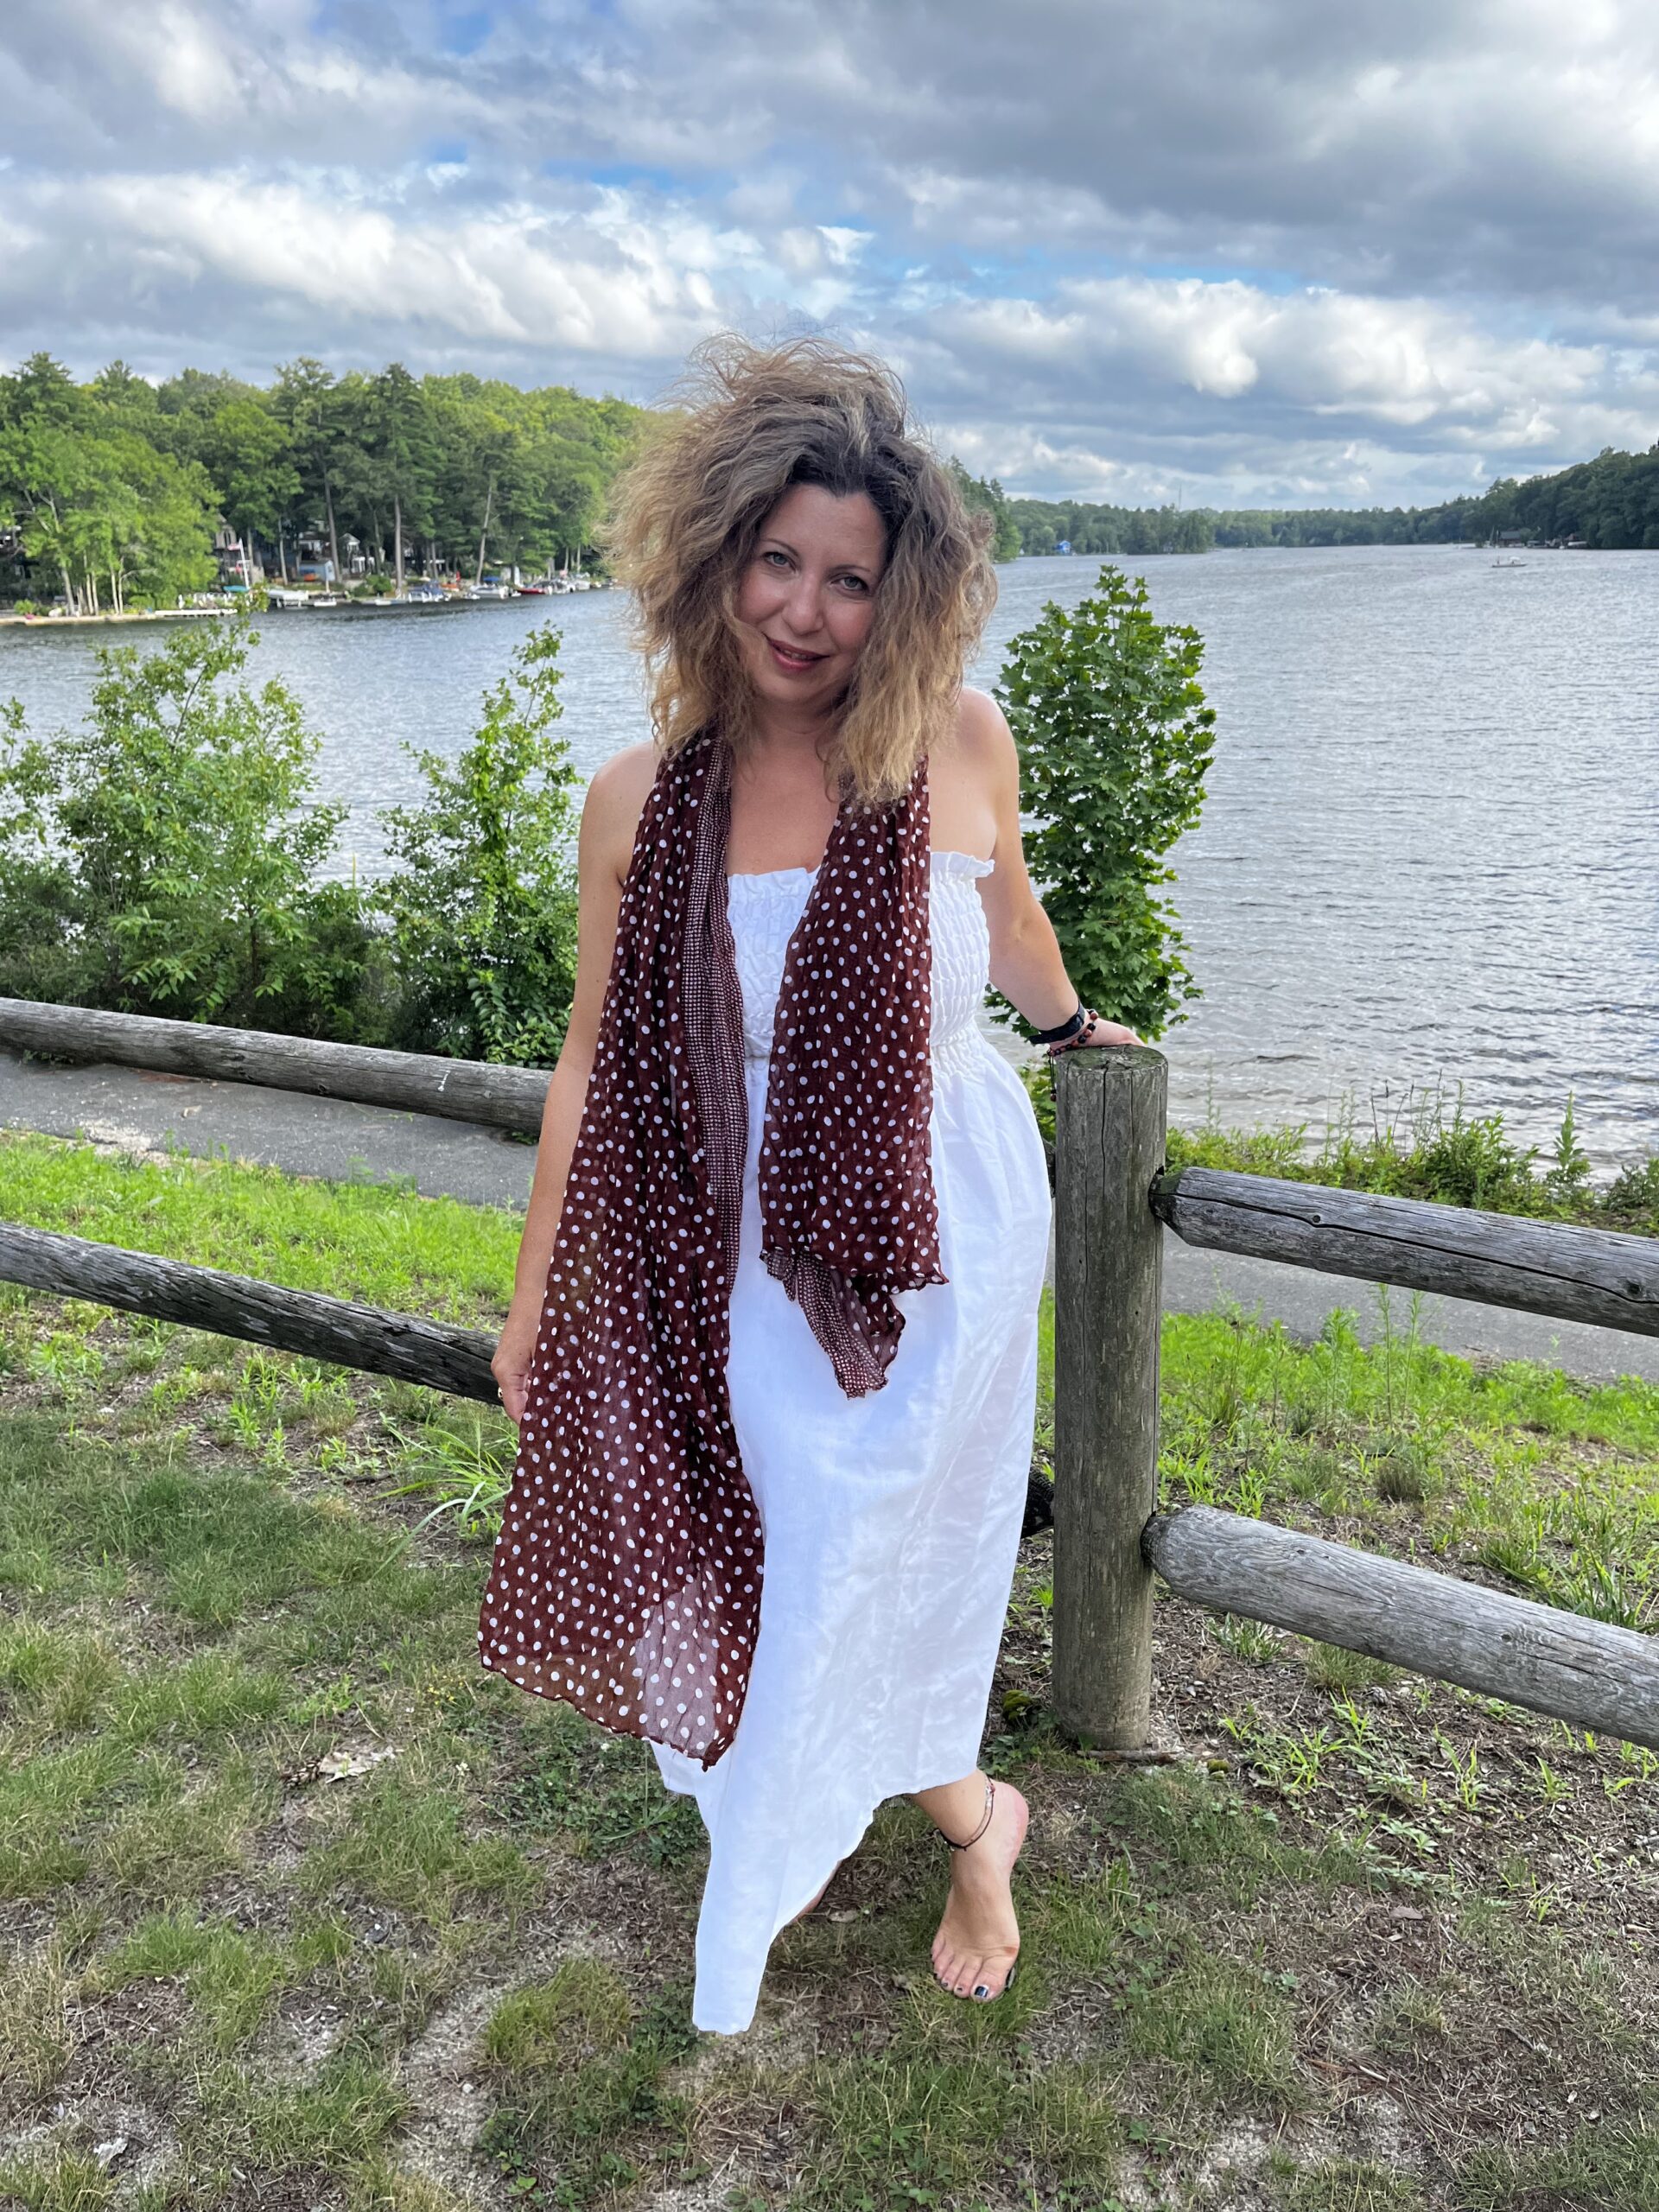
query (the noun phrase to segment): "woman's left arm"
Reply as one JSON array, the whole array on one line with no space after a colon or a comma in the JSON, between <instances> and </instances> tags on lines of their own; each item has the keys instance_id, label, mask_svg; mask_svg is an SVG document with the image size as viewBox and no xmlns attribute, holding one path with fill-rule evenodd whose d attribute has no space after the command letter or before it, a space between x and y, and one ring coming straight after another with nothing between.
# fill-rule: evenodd
<instances>
[{"instance_id":1,"label":"woman's left arm","mask_svg":"<svg viewBox=\"0 0 1659 2212\"><path fill-rule=\"evenodd\" d=\"M990 934L990 981L1036 1030L1046 1031L1064 1025L1079 1007L1079 995L1067 976L1055 933L1028 877L1024 860L1020 820L1019 759L1014 740L999 706L983 692L963 691L961 736L995 818L995 873L981 885ZM1134 1030L1099 1018L1076 1042L1090 1046L1141 1043Z\"/></svg>"}]
</instances>

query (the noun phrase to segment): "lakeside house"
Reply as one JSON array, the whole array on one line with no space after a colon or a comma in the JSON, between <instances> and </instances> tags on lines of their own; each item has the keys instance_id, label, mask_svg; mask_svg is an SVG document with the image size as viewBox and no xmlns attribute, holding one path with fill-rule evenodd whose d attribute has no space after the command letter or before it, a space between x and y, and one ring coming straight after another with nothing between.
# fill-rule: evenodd
<instances>
[{"instance_id":1,"label":"lakeside house","mask_svg":"<svg viewBox=\"0 0 1659 2212\"><path fill-rule=\"evenodd\" d=\"M245 545L240 537L227 526L221 526L213 533L213 550L219 587L247 589L264 577L264 569L250 547Z\"/></svg>"},{"instance_id":2,"label":"lakeside house","mask_svg":"<svg viewBox=\"0 0 1659 2212\"><path fill-rule=\"evenodd\" d=\"M318 533L305 531L296 538L294 572L298 582L333 586L349 579L360 578L367 573L369 565L366 552L359 539L347 531L338 533L340 562L345 575L337 575L327 538Z\"/></svg>"}]
</instances>

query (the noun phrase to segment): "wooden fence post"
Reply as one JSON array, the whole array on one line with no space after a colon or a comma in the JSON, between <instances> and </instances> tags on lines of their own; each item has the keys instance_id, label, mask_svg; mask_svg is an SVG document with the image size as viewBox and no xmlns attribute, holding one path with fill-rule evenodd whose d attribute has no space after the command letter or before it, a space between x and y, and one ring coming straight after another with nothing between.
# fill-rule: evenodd
<instances>
[{"instance_id":1,"label":"wooden fence post","mask_svg":"<svg viewBox=\"0 0 1659 2212\"><path fill-rule=\"evenodd\" d=\"M1057 1723L1078 1741L1122 1753L1147 1748L1150 1719L1153 1577L1141 1552L1141 1531L1156 1508L1162 1225L1152 1211L1149 1189L1164 1164L1167 1068L1162 1055L1147 1047L1122 1046L1062 1053L1056 1065L1055 1452L1052 1703Z\"/></svg>"}]
</instances>

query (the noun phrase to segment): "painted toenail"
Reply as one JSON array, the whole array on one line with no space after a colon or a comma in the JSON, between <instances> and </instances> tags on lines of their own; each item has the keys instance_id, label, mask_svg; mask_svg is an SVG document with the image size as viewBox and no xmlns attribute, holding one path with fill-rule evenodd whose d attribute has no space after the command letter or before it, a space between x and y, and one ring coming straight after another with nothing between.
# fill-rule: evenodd
<instances>
[{"instance_id":1,"label":"painted toenail","mask_svg":"<svg viewBox=\"0 0 1659 2212\"><path fill-rule=\"evenodd\" d=\"M989 1993L988 1986L982 1984L976 1986L973 1993L976 1998L982 1999L988 1997Z\"/></svg>"}]
</instances>

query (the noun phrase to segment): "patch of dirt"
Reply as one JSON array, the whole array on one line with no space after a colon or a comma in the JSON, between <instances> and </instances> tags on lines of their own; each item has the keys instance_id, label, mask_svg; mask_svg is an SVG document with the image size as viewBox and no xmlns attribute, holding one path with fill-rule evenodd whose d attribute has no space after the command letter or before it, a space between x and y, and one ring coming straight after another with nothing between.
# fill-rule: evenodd
<instances>
[{"instance_id":1,"label":"patch of dirt","mask_svg":"<svg viewBox=\"0 0 1659 2212\"><path fill-rule=\"evenodd\" d=\"M1033 1880L1081 1875L1130 1855L1138 1893L1195 1929L1212 1954L1273 1974L1285 1987L1310 2108L1282 2121L1202 2106L1172 2155L1134 2149L1114 2186L1126 2205L1163 2207L1177 2187L1190 2203L1254 2212L1283 2196L1269 2164L1276 2150L1306 2170L1353 2158L1419 2180L1427 2200L1476 2143L1523 2151L1567 2136L1592 2098L1616 2111L1636 2094L1638 2059L1595 2040L1598 2018L1616 2018L1632 2042L1659 2029L1650 1965L1659 1918L1659 1789L1605 1743L1589 1748L1548 1722L1408 1679L1355 1688L1353 1704L1398 1772L1387 1789L1333 1750L1312 1790L1290 1789L1228 1721L1271 1740L1343 1730L1292 1637L1259 1664L1223 1647L1204 1612L1165 1595L1154 1614L1154 1737L1189 1773L1214 1775L1275 1820L1280 1840L1313 1853L1369 1818L1375 1840L1369 1872L1329 1885L1262 1876L1260 1897L1241 1910L1207 1869L1192 1873L1113 1821L1126 1769L1058 1759L1019 1770L1034 1815L1024 1866ZM708 2174L640 2195L636 2212L720 2212L745 2188L780 2206L798 2189L806 2132L799 2087L815 2063L878 2054L914 2028L908 1993L925 2002L929 1916L944 1898L949 1862L890 1813L836 1875L816 1914L776 1944L754 2026L741 2037L703 2037L665 2083L689 2103ZM493 2100L475 2069L482 2031L504 1996L579 1955L605 1959L641 1997L692 1979L701 1858L657 1869L625 1853L584 1859L500 1817L499 1806L474 1821L475 1832L512 1836L547 1878L546 1902L485 1936L393 2066L416 2110L391 2155L413 2177L478 2212L500 2205L504 2183L472 2151ZM16 2121L32 2141L69 2128L79 2144L108 2144L121 2192L162 2168L171 2151L167 2088L133 2069L136 2056L178 2039L186 1999L175 1984L143 1982L71 2010L75 2046L60 2084ZM317 1840L321 1795L360 1783L296 1779L251 1843L248 1868L207 1885L195 1910L274 1936L289 1932L298 1897L291 1880ZM1042 1721L1050 1688L1052 1533L1024 1544L991 1701L985 1760L994 1766ZM1118 2047L1108 1975L1062 1974L1032 2028L1044 2062L1096 2059ZM267 2077L304 2079L327 2056L350 2021L309 1986L283 1999L248 2054ZM60 1618L130 1653L175 1662L188 1652L163 1616L138 1599L67 1608ZM323 2175L238 2178L235 2212L315 2212L338 2201ZM332 1901L359 1942L431 1957L432 1930L398 1913L347 1897ZM1445 1564L1407 1510L1376 1522L1325 1520L1303 1508L1303 1525ZM222 1412L223 1391L171 1414L200 1466L252 1465L206 1433ZM48 1904L28 1899L0 1907L0 1947L33 1949L54 1924ZM349 1506L390 1528L413 1528L426 1505L356 1487ZM297 1424L284 1488L315 1503L340 1486L311 1465ZM482 1567L484 1554L437 1523L418 1540L428 1561ZM59 1385L8 1379L6 1404L63 1410ZM102 1402L106 1416L139 1408L154 1377L122 1378ZM379 1464L385 1441L367 1382L355 1440ZM1559 1926L1568 1947L1554 1973L1546 1938ZM1125 2063L1121 2104L1136 2110L1135 2070ZM1579 1970L1596 1953L1607 1961L1599 1986ZM1559 1778L1553 1804L1541 1787L1540 1760ZM1484 1929L1467 1908L1496 1899ZM1459 1795L1457 1762L1479 1785Z\"/></svg>"},{"instance_id":2,"label":"patch of dirt","mask_svg":"<svg viewBox=\"0 0 1659 2212\"><path fill-rule=\"evenodd\" d=\"M671 2184L660 2191L638 2198L633 2212L728 2212L734 2193L750 2178L736 2157L730 2157L702 2180Z\"/></svg>"},{"instance_id":3,"label":"patch of dirt","mask_svg":"<svg viewBox=\"0 0 1659 2212\"><path fill-rule=\"evenodd\" d=\"M347 2015L340 2006L313 1991L277 2001L271 2016L251 2039L241 2057L266 2083L298 2083L313 2077L320 2066L339 2044L351 2024Z\"/></svg>"},{"instance_id":4,"label":"patch of dirt","mask_svg":"<svg viewBox=\"0 0 1659 2212\"><path fill-rule=\"evenodd\" d=\"M54 2143L91 2156L115 2180L110 2212L124 2212L143 2190L159 2180L177 2158L178 2140L163 2119L147 2107L115 2099L94 2099L72 2106L67 2100L57 2101L51 2115L16 2131L0 2131L0 2158L38 2161L49 2155Z\"/></svg>"},{"instance_id":5,"label":"patch of dirt","mask_svg":"<svg viewBox=\"0 0 1659 2212\"><path fill-rule=\"evenodd\" d=\"M1337 1833L1395 1818L1421 1839L1373 1834L1371 1886L1265 1884L1261 1902L1242 1915L1214 1900L1203 1927L1212 1948L1289 1980L1300 2060L1329 2100L1313 2137L1303 2121L1287 2127L1281 2146L1304 2167L1347 2158L1415 2179L1436 2205L1438 2182L1478 2145L1522 2153L1570 2136L1585 2110L1631 2109L1650 2075L1637 2052L1659 2030L1659 1994L1650 1969L1659 1919L1659 1788L1606 1740L1591 1745L1549 1720L1408 1676L1356 1688L1352 1699L1401 1785L1389 1788L1333 1752L1311 1791L1287 1789L1224 1724L1246 1720L1259 1739L1344 1729L1306 1664L1313 1648L1286 1635L1264 1663L1223 1649L1209 1615L1161 1590L1155 1611L1154 1738L1190 1770L1223 1776L1277 1822L1281 1839L1318 1853ZM1035 1593L1051 1581L1052 1535L1025 1546L990 1709L1005 1738L1041 1721L1050 1677L1049 1615ZM1078 1813L1118 1770L1103 1762L1100 1785L1066 1773L1034 1776L1033 1827L1025 1861L1033 1872L1074 1867L1090 1843ZM1100 2044L1099 1992L1083 1986L1058 1992L1044 2020L1046 2048L1080 2056ZM1225 2133L1205 2152L1197 2177L1218 2177ZM1459 1792L1454 1760L1478 1777L1471 1804ZM1540 1761L1556 1776L1560 1802L1545 1802ZM1109 1859L1124 1847L1108 1829L1093 1850ZM1225 2203L1271 2202L1241 2186ZM1147 1854L1135 1843L1131 1853L1144 1876Z\"/></svg>"},{"instance_id":6,"label":"patch of dirt","mask_svg":"<svg viewBox=\"0 0 1659 2212\"><path fill-rule=\"evenodd\" d=\"M416 2113L392 2148L403 2167L453 2193L461 2202L486 2209L495 2202L499 2184L473 2154L474 2143L491 2109L489 2097L474 2075L480 2036L499 2004L516 1987L540 1977L540 1967L516 1974L512 1980L470 1987L439 2007L419 2037L406 2050L397 2069L398 2080L416 2102Z\"/></svg>"},{"instance_id":7,"label":"patch of dirt","mask_svg":"<svg viewBox=\"0 0 1659 2212\"><path fill-rule=\"evenodd\" d=\"M469 1985L441 2003L396 2064L396 2077L415 2101L416 2114L391 2148L401 2166L454 2195L463 2203L484 2208L499 2202L499 2181L474 2155L473 2145L493 2107L488 2082L478 2074L482 2033L503 1999L524 1985L546 1980L570 1958L600 1956L621 1968L627 1964L627 1948L608 1929L575 1925L564 1899L555 1919L533 1920L520 1929L513 1945L514 1968L510 1974Z\"/></svg>"}]
</instances>

